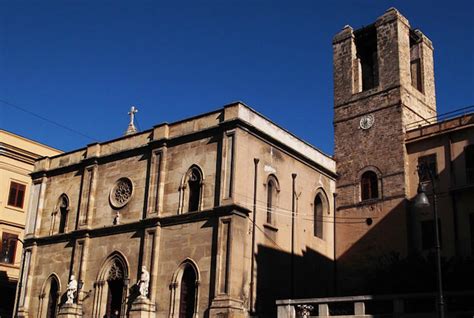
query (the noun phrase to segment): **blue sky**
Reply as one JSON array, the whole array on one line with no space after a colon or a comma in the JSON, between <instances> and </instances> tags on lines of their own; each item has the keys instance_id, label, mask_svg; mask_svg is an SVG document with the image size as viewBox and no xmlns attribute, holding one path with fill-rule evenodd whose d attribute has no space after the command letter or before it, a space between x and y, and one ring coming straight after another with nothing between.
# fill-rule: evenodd
<instances>
[{"instance_id":1,"label":"blue sky","mask_svg":"<svg viewBox=\"0 0 474 318\"><path fill-rule=\"evenodd\" d=\"M474 1L285 1L267 0L125 1L0 1L0 127L66 151L82 147L94 141L105 141L122 135L128 124L127 112L131 105L138 106L137 120L142 131L162 122L170 122L219 108L233 101L241 100L285 128L329 154L333 153L332 37L346 24L357 28L371 23L387 9L394 6L409 19L412 27L421 29L434 43L438 112L442 113L474 104L474 23ZM31 112L81 133L75 133L34 116Z\"/></svg>"}]
</instances>

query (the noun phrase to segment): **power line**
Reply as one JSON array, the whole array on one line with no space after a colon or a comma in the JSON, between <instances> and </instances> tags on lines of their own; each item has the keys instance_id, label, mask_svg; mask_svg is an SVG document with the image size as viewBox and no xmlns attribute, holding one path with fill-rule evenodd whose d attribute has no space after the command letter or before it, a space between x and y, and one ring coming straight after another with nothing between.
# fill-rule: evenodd
<instances>
[{"instance_id":1,"label":"power line","mask_svg":"<svg viewBox=\"0 0 474 318\"><path fill-rule=\"evenodd\" d=\"M250 221L250 222L254 224L259 231L264 234L264 236L268 239L276 246L281 250L284 251L284 249L278 244L262 229L248 216L247 217Z\"/></svg>"},{"instance_id":2,"label":"power line","mask_svg":"<svg viewBox=\"0 0 474 318\"><path fill-rule=\"evenodd\" d=\"M6 105L14 108L30 115L38 118L49 123L57 126L61 128L69 131L76 134L93 141L97 141L97 139L87 135L79 131L52 120L42 116L25 108L18 105L12 103L3 99L0 99L0 102Z\"/></svg>"}]
</instances>

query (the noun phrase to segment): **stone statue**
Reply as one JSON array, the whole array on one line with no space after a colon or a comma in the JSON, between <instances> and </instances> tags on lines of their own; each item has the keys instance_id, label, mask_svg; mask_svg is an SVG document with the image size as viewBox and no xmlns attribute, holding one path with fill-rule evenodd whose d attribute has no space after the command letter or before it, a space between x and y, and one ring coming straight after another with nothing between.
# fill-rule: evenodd
<instances>
[{"instance_id":1,"label":"stone statue","mask_svg":"<svg viewBox=\"0 0 474 318\"><path fill-rule=\"evenodd\" d=\"M120 214L117 210L116 215L114 218L113 223L115 225L120 225Z\"/></svg>"},{"instance_id":2,"label":"stone statue","mask_svg":"<svg viewBox=\"0 0 474 318\"><path fill-rule=\"evenodd\" d=\"M74 302L75 294L77 290L78 284L77 280L76 280L74 275L71 275L70 280L67 286L67 299L66 304L73 304Z\"/></svg>"},{"instance_id":3,"label":"stone statue","mask_svg":"<svg viewBox=\"0 0 474 318\"><path fill-rule=\"evenodd\" d=\"M139 292L141 296L146 297L148 296L148 290L150 278L150 275L145 266L142 266L141 274L139 282L138 281Z\"/></svg>"}]
</instances>

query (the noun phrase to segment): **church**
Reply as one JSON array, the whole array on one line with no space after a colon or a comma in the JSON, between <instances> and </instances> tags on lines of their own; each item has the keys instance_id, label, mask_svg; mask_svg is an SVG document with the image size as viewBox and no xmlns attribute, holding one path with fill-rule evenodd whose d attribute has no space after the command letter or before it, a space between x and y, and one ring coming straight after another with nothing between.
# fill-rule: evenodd
<instances>
[{"instance_id":1,"label":"church","mask_svg":"<svg viewBox=\"0 0 474 318\"><path fill-rule=\"evenodd\" d=\"M395 252L402 256L430 249L429 230L434 221L427 212L417 214L412 203L419 181L428 181L416 172L421 161L428 163L444 195L439 198L443 256L472 255L474 249L472 200L474 161L474 119L471 113L439 121L436 110L432 43L424 34L411 28L408 20L392 7L369 26L355 31L348 25L334 37L334 111L335 145L334 157L328 156L241 102L232 103L214 111L172 123L164 123L138 133L133 123L134 107L130 112L131 120L125 136L114 140L91 144L74 151L37 160L33 174L17 311L19 317L269 317L276 316L276 300L352 294L362 292L378 257Z\"/></svg>"}]
</instances>

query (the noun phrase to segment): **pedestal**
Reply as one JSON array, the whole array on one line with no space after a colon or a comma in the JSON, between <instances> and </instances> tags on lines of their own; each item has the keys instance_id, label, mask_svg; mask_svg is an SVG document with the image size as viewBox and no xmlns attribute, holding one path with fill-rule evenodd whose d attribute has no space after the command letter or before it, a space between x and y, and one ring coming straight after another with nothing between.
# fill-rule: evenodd
<instances>
[{"instance_id":1,"label":"pedestal","mask_svg":"<svg viewBox=\"0 0 474 318\"><path fill-rule=\"evenodd\" d=\"M23 309L25 308L20 308L18 311L18 312L16 317L19 318L27 318L29 317L28 313L29 312Z\"/></svg>"},{"instance_id":2,"label":"pedestal","mask_svg":"<svg viewBox=\"0 0 474 318\"><path fill-rule=\"evenodd\" d=\"M211 304L210 311L210 316L213 317L239 318L243 318L248 317L248 312L244 307L242 299L238 299L225 295L220 295L215 297Z\"/></svg>"},{"instance_id":3,"label":"pedestal","mask_svg":"<svg viewBox=\"0 0 474 318\"><path fill-rule=\"evenodd\" d=\"M129 318L155 318L156 316L156 306L147 298L143 296L140 296L132 303L129 314Z\"/></svg>"},{"instance_id":4,"label":"pedestal","mask_svg":"<svg viewBox=\"0 0 474 318\"><path fill-rule=\"evenodd\" d=\"M82 306L81 306L77 304L65 304L61 306L61 307L58 314L58 318L75 318L82 317L83 313L82 310Z\"/></svg>"}]
</instances>

